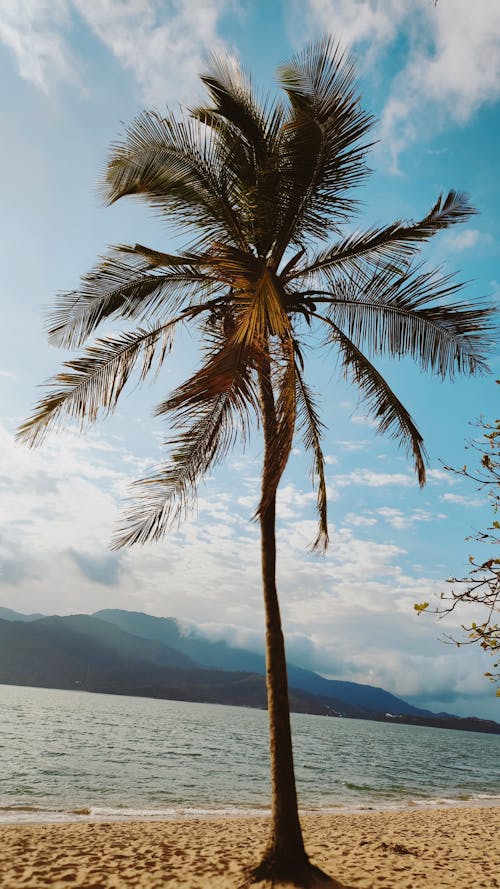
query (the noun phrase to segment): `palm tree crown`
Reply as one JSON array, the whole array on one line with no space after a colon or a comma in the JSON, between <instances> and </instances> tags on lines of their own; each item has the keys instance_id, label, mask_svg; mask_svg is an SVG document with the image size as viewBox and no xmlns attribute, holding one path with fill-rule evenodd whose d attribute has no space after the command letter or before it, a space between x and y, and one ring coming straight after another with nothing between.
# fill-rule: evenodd
<instances>
[{"instance_id":1,"label":"palm tree crown","mask_svg":"<svg viewBox=\"0 0 500 889\"><path fill-rule=\"evenodd\" d=\"M444 375L482 370L491 309L450 300L460 286L452 278L411 263L421 243L444 228L466 220L474 211L464 195L450 190L420 221L342 233L357 206L349 191L367 175L365 161L372 118L360 108L351 59L329 40L323 40L278 71L285 99L258 103L251 81L231 59L214 59L210 71L202 77L211 101L180 118L151 111L140 115L112 151L104 187L110 204L125 195L138 195L192 236L189 248L177 256L139 246L116 246L82 282L81 291L60 296L48 328L51 341L69 348L83 344L104 319L120 317L141 327L94 341L79 358L68 362L19 434L32 444L65 415L95 421L100 409L112 410L132 370L140 360L142 380L171 349L175 328L188 322L200 327L205 343L202 367L156 408L158 414L170 414L174 429L171 462L143 482L118 544L158 539L187 503L201 477L213 463L222 460L238 435L246 435L252 414L260 414L259 373L269 366L276 418L269 497L274 493L286 464L297 424L312 455L312 472L318 488L319 531L315 546L327 544L327 517L321 423L311 390L304 377L303 342L313 333L338 349L343 374L357 385L380 432L390 433L412 455L420 485L425 482L425 451L413 419L371 361L375 355L412 355L423 367Z\"/></svg>"}]
</instances>

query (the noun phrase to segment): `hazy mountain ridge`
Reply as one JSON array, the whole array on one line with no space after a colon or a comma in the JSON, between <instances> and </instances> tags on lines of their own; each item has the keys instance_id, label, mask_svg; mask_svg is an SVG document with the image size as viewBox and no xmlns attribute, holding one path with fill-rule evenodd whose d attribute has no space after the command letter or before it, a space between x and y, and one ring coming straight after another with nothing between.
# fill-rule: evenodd
<instances>
[{"instance_id":1,"label":"hazy mountain ridge","mask_svg":"<svg viewBox=\"0 0 500 889\"><path fill-rule=\"evenodd\" d=\"M0 620L18 621L29 622L47 617L45 615L40 613L26 614L19 613L9 608L0 606Z\"/></svg>"},{"instance_id":2,"label":"hazy mountain ridge","mask_svg":"<svg viewBox=\"0 0 500 889\"><path fill-rule=\"evenodd\" d=\"M174 618L159 618L139 612L108 608L91 615L51 616L19 615L10 609L0 609L0 683L85 690L97 692L266 708L265 659L256 653L232 647L225 642L215 642L193 632L186 634ZM500 725L489 720L455 717L418 709L382 689L357 683L326 679L317 673L288 664L291 709L297 712L402 722L500 733Z\"/></svg>"},{"instance_id":3,"label":"hazy mountain ridge","mask_svg":"<svg viewBox=\"0 0 500 889\"><path fill-rule=\"evenodd\" d=\"M266 708L265 678L257 674L201 668L184 655L157 641L151 641L123 632L111 624L86 615L76 615L68 617L49 617L33 621L0 620L0 684L26 685L181 700ZM327 700L292 688L290 698L294 711L337 716L340 707L351 715L358 715L357 709L331 699ZM109 634L110 646L105 644Z\"/></svg>"},{"instance_id":4,"label":"hazy mountain ridge","mask_svg":"<svg viewBox=\"0 0 500 889\"><path fill-rule=\"evenodd\" d=\"M265 675L265 660L263 655L230 646L225 642L214 642L194 633L184 634L175 618L159 618L139 612L132 612L116 609L105 609L94 613L94 617L107 621L147 639L157 639L188 655L200 665L226 670L250 671ZM322 697L335 698L367 712L388 712L407 715L426 716L431 712L416 707L377 687L350 682L326 679L315 672L288 663L288 674L290 686Z\"/></svg>"}]
</instances>

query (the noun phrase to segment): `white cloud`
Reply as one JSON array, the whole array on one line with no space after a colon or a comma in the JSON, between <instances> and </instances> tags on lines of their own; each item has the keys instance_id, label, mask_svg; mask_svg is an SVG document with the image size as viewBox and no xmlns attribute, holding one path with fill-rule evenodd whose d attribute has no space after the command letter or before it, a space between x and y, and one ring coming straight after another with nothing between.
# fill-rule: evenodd
<instances>
[{"instance_id":1,"label":"white cloud","mask_svg":"<svg viewBox=\"0 0 500 889\"><path fill-rule=\"evenodd\" d=\"M366 515L362 515L355 513L347 513L344 517L345 524L350 525L354 527L369 527L377 524L377 520L374 516Z\"/></svg>"},{"instance_id":2,"label":"white cloud","mask_svg":"<svg viewBox=\"0 0 500 889\"><path fill-rule=\"evenodd\" d=\"M434 9L429 3L426 8L420 2L421 12L407 24L414 29L408 61L393 83L392 93L383 113L382 124L382 140L390 143L395 161L400 150L426 132L431 136L450 123L465 124L479 107L486 103L497 101L500 96L500 5L494 0L475 0L474 5L467 0L456 0L453 4L440 2Z\"/></svg>"},{"instance_id":3,"label":"white cloud","mask_svg":"<svg viewBox=\"0 0 500 889\"><path fill-rule=\"evenodd\" d=\"M331 33L346 45L351 46L369 41L368 51L372 59L389 43L396 37L400 26L407 16L407 6L400 0L309 0L305 3L301 0L293 0L292 5L294 18L297 25L295 38L302 43L304 39L304 28L309 30L309 37L316 31Z\"/></svg>"},{"instance_id":4,"label":"white cloud","mask_svg":"<svg viewBox=\"0 0 500 889\"><path fill-rule=\"evenodd\" d=\"M495 0L457 0L435 4L429 0L413 0L412 4L401 0L308 0L307 4L295 4L295 14L302 10L299 16L303 32L305 18L310 29L329 30L359 52L365 69L379 60L385 48L400 37L406 41L403 65L392 82L389 99L382 114L382 144L391 148L395 166L399 152L411 142L425 134L433 135L450 123L464 124L483 104L497 101L500 96L500 4Z\"/></svg>"},{"instance_id":5,"label":"white cloud","mask_svg":"<svg viewBox=\"0 0 500 889\"><path fill-rule=\"evenodd\" d=\"M316 494L314 491L306 492L300 492L293 484L286 484L279 487L277 502L277 515L279 519L290 519L296 517L306 509L310 510L316 499Z\"/></svg>"},{"instance_id":6,"label":"white cloud","mask_svg":"<svg viewBox=\"0 0 500 889\"><path fill-rule=\"evenodd\" d=\"M341 449L348 452L358 451L366 449L370 443L368 440L337 440L336 445Z\"/></svg>"},{"instance_id":7,"label":"white cloud","mask_svg":"<svg viewBox=\"0 0 500 889\"><path fill-rule=\"evenodd\" d=\"M71 24L70 0L9 0L0 0L0 41L9 47L16 57L21 77L31 82L44 93L49 93L54 82L64 81L76 85L80 83L78 68L66 38L66 34Z\"/></svg>"},{"instance_id":8,"label":"white cloud","mask_svg":"<svg viewBox=\"0 0 500 889\"><path fill-rule=\"evenodd\" d=\"M388 485L395 485L403 487L408 487L415 486L417 483L414 477L410 474L396 473L389 473L377 472L367 468L355 470L347 474L339 476L334 480L338 487L345 487L353 484L357 484L372 488L376 488Z\"/></svg>"},{"instance_id":9,"label":"white cloud","mask_svg":"<svg viewBox=\"0 0 500 889\"><path fill-rule=\"evenodd\" d=\"M75 22L79 16L115 57L123 69L132 73L144 102L163 105L168 100L187 101L199 92L198 76L205 56L209 51L219 51L225 47L217 31L219 18L224 9L236 7L232 0L126 0L0 0L0 38L13 52L17 61L20 75L47 94L61 81L79 86L83 81L80 71L85 66L71 42Z\"/></svg>"},{"instance_id":10,"label":"white cloud","mask_svg":"<svg viewBox=\"0 0 500 889\"><path fill-rule=\"evenodd\" d=\"M367 415L356 415L356 414L351 417L351 422L354 424L367 426L371 428L377 428L377 421Z\"/></svg>"},{"instance_id":11,"label":"white cloud","mask_svg":"<svg viewBox=\"0 0 500 889\"><path fill-rule=\"evenodd\" d=\"M324 461L326 465L338 465L339 461L337 457L333 455L329 454L325 454Z\"/></svg>"},{"instance_id":12,"label":"white cloud","mask_svg":"<svg viewBox=\"0 0 500 889\"><path fill-rule=\"evenodd\" d=\"M464 711L470 715L476 712L478 695L487 693L488 689L483 674L488 663L479 651L458 651L454 648L447 648L441 642L441 649L436 647L429 653L420 654L410 650L402 663L400 652L395 649L386 650L383 654L372 649L372 661L369 667L366 658L359 658L356 671L357 681L363 681L374 684L375 677L382 680L382 686L397 696L408 699L418 699L418 706L428 706L429 699L448 703L448 711L454 712L454 702L460 698L468 698ZM364 672L362 665L363 660L366 665Z\"/></svg>"},{"instance_id":13,"label":"white cloud","mask_svg":"<svg viewBox=\"0 0 500 889\"><path fill-rule=\"evenodd\" d=\"M481 235L479 231L475 229L468 229L457 233L449 234L442 240L446 247L454 251L462 251L476 246L480 240L487 240L486 236Z\"/></svg>"},{"instance_id":14,"label":"white cloud","mask_svg":"<svg viewBox=\"0 0 500 889\"><path fill-rule=\"evenodd\" d=\"M363 602L356 602L356 609L346 609L344 600L330 596L316 597L308 605L312 618L304 629L297 602L288 607L287 596L282 595L285 606L284 622L286 629L287 654L291 662L304 668L317 670L325 676L380 686L402 698L411 698L420 706L429 706L429 700L447 702L448 711L470 715L481 711L478 696L487 694L488 688L482 675L488 664L488 658L478 649L457 650L455 646L446 646L436 638L439 631L432 618L418 619L408 599L404 608L391 609L385 597L381 608L367 610ZM197 630L212 640L224 640L233 646L246 648L259 654L263 653L263 632L236 623L230 624L213 620L204 622ZM426 588L426 580L420 579L419 593ZM440 625L440 630L453 631L453 627ZM374 588L370 591L375 599L379 591ZM436 709L446 709L439 704Z\"/></svg>"},{"instance_id":15,"label":"white cloud","mask_svg":"<svg viewBox=\"0 0 500 889\"><path fill-rule=\"evenodd\" d=\"M452 493L446 493L440 497L441 501L457 505L471 507L477 507L484 506L485 502L479 498L469 497Z\"/></svg>"},{"instance_id":16,"label":"white cloud","mask_svg":"<svg viewBox=\"0 0 500 889\"><path fill-rule=\"evenodd\" d=\"M169 100L185 101L199 91L198 76L203 65L203 57L209 51L217 52L225 47L217 31L218 20L222 11L229 5L227 0L170 0L160 3L148 0L73 0L76 7L93 32L113 54L125 70L131 71L140 89L142 98L149 103L162 105Z\"/></svg>"},{"instance_id":17,"label":"white cloud","mask_svg":"<svg viewBox=\"0 0 500 889\"><path fill-rule=\"evenodd\" d=\"M449 485L455 485L460 481L450 471L438 469L428 469L426 473L427 480L436 483L446 482Z\"/></svg>"},{"instance_id":18,"label":"white cloud","mask_svg":"<svg viewBox=\"0 0 500 889\"><path fill-rule=\"evenodd\" d=\"M442 520L447 517L440 513L435 515L425 510L419 509L415 509L406 513L398 509L387 507L381 507L376 510L377 514L384 518L395 530L405 530L411 527L416 523L429 522L436 520Z\"/></svg>"},{"instance_id":19,"label":"white cloud","mask_svg":"<svg viewBox=\"0 0 500 889\"><path fill-rule=\"evenodd\" d=\"M212 478L200 488L197 510L159 544L120 552L120 564L110 559L108 545L119 514L119 499L131 479L141 473L142 466L130 453L95 434L83 438L71 431L50 438L42 449L32 451L14 444L11 434L0 428L1 492L0 536L9 565L1 587L14 606L27 610L92 610L101 606L105 594L108 605L135 608L197 620L213 619L215 604L226 619L255 628L262 626L258 527L250 519L248 506L238 501L243 481L237 474L234 488L228 488L227 473ZM393 590L395 577L401 577L397 562L402 550L396 546L358 539L348 527L332 529L332 547L324 559L307 551L318 530L314 516L314 492L302 491L289 481L279 493L279 587L286 591L285 612L297 610L307 628L317 607L334 597L350 611L354 603L373 600L377 609L384 598L381 589Z\"/></svg>"}]
</instances>

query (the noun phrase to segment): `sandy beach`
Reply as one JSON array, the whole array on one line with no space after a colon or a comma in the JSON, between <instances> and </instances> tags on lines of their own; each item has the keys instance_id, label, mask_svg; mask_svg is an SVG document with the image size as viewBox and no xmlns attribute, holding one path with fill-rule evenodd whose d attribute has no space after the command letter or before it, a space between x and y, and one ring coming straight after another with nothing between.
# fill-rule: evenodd
<instances>
[{"instance_id":1,"label":"sandy beach","mask_svg":"<svg viewBox=\"0 0 500 889\"><path fill-rule=\"evenodd\" d=\"M265 818L214 818L171 821L101 822L6 825L0 826L0 886L5 889L75 886L96 889L183 887L188 889L231 889L240 883L245 866L256 862L265 842L267 823ZM343 889L439 888L470 889L500 886L500 808L450 808L445 810L408 810L396 812L369 812L360 814L308 815L302 818L307 848L312 860L336 879Z\"/></svg>"}]
</instances>

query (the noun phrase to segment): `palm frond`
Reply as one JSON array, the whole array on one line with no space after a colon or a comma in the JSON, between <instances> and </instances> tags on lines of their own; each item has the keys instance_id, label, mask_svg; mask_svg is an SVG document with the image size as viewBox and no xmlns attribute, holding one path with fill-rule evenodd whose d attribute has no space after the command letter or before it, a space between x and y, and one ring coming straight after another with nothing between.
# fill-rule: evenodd
<instances>
[{"instance_id":1,"label":"palm frond","mask_svg":"<svg viewBox=\"0 0 500 889\"><path fill-rule=\"evenodd\" d=\"M250 409L256 410L257 403L252 375L256 362L256 349L247 349L232 338L224 342L214 351L210 350L208 359L197 372L176 389L171 395L155 409L156 416L173 412L175 416L175 425L184 424L202 405L205 400L225 395L230 399L231 409L239 415L245 438L247 430L248 413Z\"/></svg>"},{"instance_id":2,"label":"palm frond","mask_svg":"<svg viewBox=\"0 0 500 889\"><path fill-rule=\"evenodd\" d=\"M238 436L247 437L250 412L256 408L251 373L251 368L241 348L233 345L216 353L206 365L158 408L158 413L172 412L174 419L174 427L180 427L180 433L169 442L173 449L171 460L150 477L137 481L131 488L137 493L124 517L124 523L115 537L114 548L160 539L171 524L185 514L196 495L198 482L210 467L223 460Z\"/></svg>"},{"instance_id":3,"label":"palm frond","mask_svg":"<svg viewBox=\"0 0 500 889\"><path fill-rule=\"evenodd\" d=\"M422 438L409 413L397 397L381 374L348 336L328 318L317 314L315 316L329 326L328 340L339 347L344 375L347 380L350 376L360 391L369 416L373 417L377 424L376 429L379 434L386 434L398 441L408 455L413 455L415 468L420 486L424 486L426 478L425 467L426 454Z\"/></svg>"},{"instance_id":4,"label":"palm frond","mask_svg":"<svg viewBox=\"0 0 500 889\"><path fill-rule=\"evenodd\" d=\"M258 254L262 259L268 254L277 229L277 212L279 196L279 181L280 149L283 139L284 107L273 97L259 102L255 94L251 80L232 57L213 57L211 69L201 77L209 92L213 105L193 109L192 114L210 128L217 137L219 153L224 156L224 168L232 172L233 196L244 221L244 229L250 242L255 245Z\"/></svg>"},{"instance_id":5,"label":"palm frond","mask_svg":"<svg viewBox=\"0 0 500 889\"><path fill-rule=\"evenodd\" d=\"M331 272L359 270L361 261L369 262L390 261L394 262L405 260L416 252L422 243L428 240L437 233L453 225L464 222L477 212L469 203L468 196L460 192L450 191L446 197L440 195L436 203L428 214L417 222L404 222L400 220L381 228L374 227L364 232L356 232L341 240L326 250L320 252L300 268L293 269L285 280L301 280L320 272L328 278Z\"/></svg>"},{"instance_id":6,"label":"palm frond","mask_svg":"<svg viewBox=\"0 0 500 889\"><path fill-rule=\"evenodd\" d=\"M273 251L275 261L280 261L284 251L290 242L300 244L309 236L324 238L330 230L335 230L356 207L356 202L347 193L348 189L358 184L368 172L364 158L371 144L362 141L373 124L373 118L361 110L355 81L353 60L330 39L318 41L280 70L279 79L290 100L291 112L286 127L288 137L282 149L283 205L282 222Z\"/></svg>"},{"instance_id":7,"label":"palm frond","mask_svg":"<svg viewBox=\"0 0 500 889\"><path fill-rule=\"evenodd\" d=\"M185 252L182 254L171 254L137 243L134 245L119 245L115 248L121 255L128 255L143 259L149 269L166 268L179 268L187 267L196 269L200 266L202 258L200 254L191 252Z\"/></svg>"},{"instance_id":8,"label":"palm frond","mask_svg":"<svg viewBox=\"0 0 500 889\"><path fill-rule=\"evenodd\" d=\"M342 112L349 121L351 113L357 119L353 106L359 103L358 87L354 59L347 50L330 36L326 36L315 41L293 57L290 62L280 67L278 73L278 80L288 94L292 106L313 113L320 124L328 121Z\"/></svg>"},{"instance_id":9,"label":"palm frond","mask_svg":"<svg viewBox=\"0 0 500 889\"><path fill-rule=\"evenodd\" d=\"M318 534L312 545L313 550L325 552L329 542L327 504L327 494L324 457L321 445L321 439L324 427L320 419L313 395L305 380L300 366L296 360L295 365L299 427L303 434L304 445L307 451L312 451L313 457L311 469L311 474L313 485L317 491Z\"/></svg>"},{"instance_id":10,"label":"palm frond","mask_svg":"<svg viewBox=\"0 0 500 889\"><path fill-rule=\"evenodd\" d=\"M40 444L49 429L58 427L65 416L92 423L96 420L101 409L108 413L113 412L124 386L142 354L140 381L144 380L152 368L155 360L159 368L172 345L172 338L175 325L187 316L182 315L166 324L149 330L141 329L116 336L99 339L85 350L81 357L64 363L65 370L56 375L50 383L50 391L40 402L32 415L19 429L17 437L31 447Z\"/></svg>"},{"instance_id":11,"label":"palm frond","mask_svg":"<svg viewBox=\"0 0 500 889\"><path fill-rule=\"evenodd\" d=\"M103 320L118 316L125 318L153 318L156 313L176 312L180 306L194 296L209 295L217 291L218 283L213 281L196 266L192 257L176 257L165 253L160 264L160 254L138 245L134 247L116 246L91 272L82 277L80 290L60 294L48 319L48 332L50 340L55 344L68 348L81 345Z\"/></svg>"},{"instance_id":12,"label":"palm frond","mask_svg":"<svg viewBox=\"0 0 500 889\"><path fill-rule=\"evenodd\" d=\"M290 329L290 321L284 306L284 293L280 281L264 263L252 254L214 242L211 253L204 256L204 262L209 273L230 287L230 296L227 301L232 303L235 341L248 347L257 342L261 348L269 336L281 337L288 334Z\"/></svg>"},{"instance_id":13,"label":"palm frond","mask_svg":"<svg viewBox=\"0 0 500 889\"><path fill-rule=\"evenodd\" d=\"M164 116L155 111L145 111L137 117L127 131L124 141L113 146L105 180L105 197L111 204L127 194L141 197L181 226L197 231L201 243L208 244L214 239L223 239L244 248L247 242L241 226L241 219L232 196L231 170L224 163L225 153L220 151L218 142L202 122L193 118L178 120L171 114Z\"/></svg>"},{"instance_id":14,"label":"palm frond","mask_svg":"<svg viewBox=\"0 0 500 889\"><path fill-rule=\"evenodd\" d=\"M207 89L213 104L207 109L201 108L194 111L197 116L204 117L207 123L206 113L213 114L223 119L238 131L240 138L253 153L255 159L253 164L254 170L265 162L268 155L268 124L269 114L256 99L251 79L243 70L234 57L212 54L208 71L201 75L201 79Z\"/></svg>"},{"instance_id":15,"label":"palm frond","mask_svg":"<svg viewBox=\"0 0 500 889\"><path fill-rule=\"evenodd\" d=\"M235 306L236 341L249 345L254 342L262 344L271 336L282 338L289 337L291 330L291 323L283 304L283 295L281 286L276 277L268 268L264 268L260 277L255 284L247 289L238 291L234 294Z\"/></svg>"},{"instance_id":16,"label":"palm frond","mask_svg":"<svg viewBox=\"0 0 500 889\"><path fill-rule=\"evenodd\" d=\"M450 300L463 285L455 281L453 275L441 275L438 270L425 270L420 265L401 273L392 268L379 270L368 279L364 273L339 276L331 291L308 290L304 293L317 303L324 303L328 316L357 346L374 354L385 354L392 357L411 356L426 370L453 378L456 372L472 374L487 370L484 354L492 345L495 327L492 320L497 313L495 308L478 302L455 303Z\"/></svg>"},{"instance_id":17,"label":"palm frond","mask_svg":"<svg viewBox=\"0 0 500 889\"><path fill-rule=\"evenodd\" d=\"M220 396L204 403L203 410L198 413L196 423L170 444L175 446L170 462L162 465L155 474L133 483L128 507L123 515L123 521L114 538L112 548L117 549L122 547L161 539L169 527L188 511L190 504L195 498L199 479L215 462L226 454L235 438L230 431L224 409L224 398Z\"/></svg>"}]
</instances>

